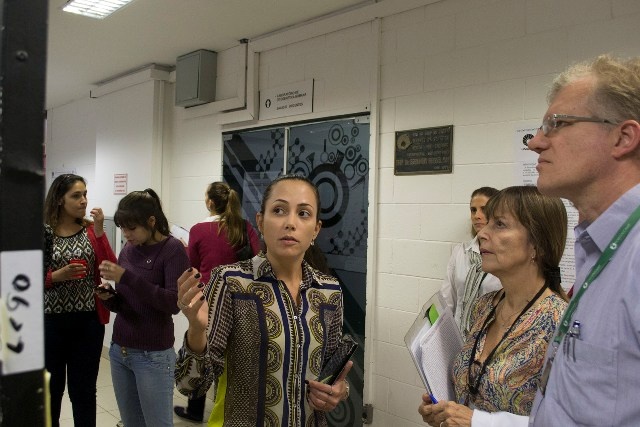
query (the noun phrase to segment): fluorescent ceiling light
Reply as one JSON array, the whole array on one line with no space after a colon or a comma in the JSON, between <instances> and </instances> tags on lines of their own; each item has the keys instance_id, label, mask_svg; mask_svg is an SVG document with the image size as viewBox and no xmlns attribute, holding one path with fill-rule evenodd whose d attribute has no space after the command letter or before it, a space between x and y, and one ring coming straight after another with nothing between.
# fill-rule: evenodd
<instances>
[{"instance_id":1,"label":"fluorescent ceiling light","mask_svg":"<svg viewBox=\"0 0 640 427\"><path fill-rule=\"evenodd\" d=\"M103 19L132 1L133 0L69 0L61 10L68 12L86 16L99 19Z\"/></svg>"}]
</instances>

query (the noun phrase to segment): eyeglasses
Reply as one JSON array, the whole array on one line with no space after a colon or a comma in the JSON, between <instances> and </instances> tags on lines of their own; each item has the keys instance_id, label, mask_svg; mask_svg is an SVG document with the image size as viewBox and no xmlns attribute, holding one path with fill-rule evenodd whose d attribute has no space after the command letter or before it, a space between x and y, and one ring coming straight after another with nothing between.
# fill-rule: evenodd
<instances>
[{"instance_id":1,"label":"eyeglasses","mask_svg":"<svg viewBox=\"0 0 640 427\"><path fill-rule=\"evenodd\" d=\"M588 122L603 123L615 125L619 124L612 121L595 117L576 116L572 115L558 114L552 114L544 119L542 124L538 130L541 130L545 136L548 136L551 131L574 123L583 122Z\"/></svg>"}]
</instances>

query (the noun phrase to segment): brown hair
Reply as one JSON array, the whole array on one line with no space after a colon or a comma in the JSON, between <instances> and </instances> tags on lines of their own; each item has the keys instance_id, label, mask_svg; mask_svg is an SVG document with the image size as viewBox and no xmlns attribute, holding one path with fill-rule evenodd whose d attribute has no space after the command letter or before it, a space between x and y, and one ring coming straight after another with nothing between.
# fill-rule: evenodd
<instances>
[{"instance_id":1,"label":"brown hair","mask_svg":"<svg viewBox=\"0 0 640 427\"><path fill-rule=\"evenodd\" d=\"M156 230L167 237L170 233L168 221L163 211L159 197L154 190L149 188L142 191L134 191L128 194L120 200L114 218L115 226L122 227L132 228L140 226L152 232L152 236ZM152 228L148 225L148 221L151 216L155 217L155 224Z\"/></svg>"},{"instance_id":2,"label":"brown hair","mask_svg":"<svg viewBox=\"0 0 640 427\"><path fill-rule=\"evenodd\" d=\"M565 247L567 232L567 213L561 198L542 195L535 186L513 186L503 189L490 199L485 208L487 219L493 219L498 211L507 211L514 215L527 231L530 239L536 251L536 256L535 260L550 289L566 300L566 295L560 284L559 271L558 267Z\"/></svg>"},{"instance_id":3,"label":"brown hair","mask_svg":"<svg viewBox=\"0 0 640 427\"><path fill-rule=\"evenodd\" d=\"M66 194L76 182L81 181L86 187L86 182L84 178L78 175L72 174L62 174L55 178L50 187L46 196L44 204L44 213L43 217L44 223L50 226L55 230L58 224L60 210L62 206L61 202ZM92 222L90 221L78 218L76 221L79 225L86 226Z\"/></svg>"},{"instance_id":4,"label":"brown hair","mask_svg":"<svg viewBox=\"0 0 640 427\"><path fill-rule=\"evenodd\" d=\"M242 217L240 199L238 193L223 182L212 182L207 189L207 197L214 203L215 213L220 215L220 219L218 233L226 229L226 234L230 244L234 247L242 246L249 242L245 242L245 219Z\"/></svg>"},{"instance_id":5,"label":"brown hair","mask_svg":"<svg viewBox=\"0 0 640 427\"><path fill-rule=\"evenodd\" d=\"M260 213L264 214L265 210L266 202L271 195L274 186L280 182L290 180L298 181L306 183L312 190L315 196L317 205L316 220L320 210L321 206L319 192L316 186L307 178L301 175L293 174L289 174L287 175L283 175L276 178L269 184L264 193L260 208Z\"/></svg>"},{"instance_id":6,"label":"brown hair","mask_svg":"<svg viewBox=\"0 0 640 427\"><path fill-rule=\"evenodd\" d=\"M471 195L470 199L472 199L477 196L484 196L490 199L500 191L492 187L484 186L486 187L481 187L473 191ZM471 232L474 237L478 234L475 230L475 229L472 224L471 227Z\"/></svg>"}]
</instances>

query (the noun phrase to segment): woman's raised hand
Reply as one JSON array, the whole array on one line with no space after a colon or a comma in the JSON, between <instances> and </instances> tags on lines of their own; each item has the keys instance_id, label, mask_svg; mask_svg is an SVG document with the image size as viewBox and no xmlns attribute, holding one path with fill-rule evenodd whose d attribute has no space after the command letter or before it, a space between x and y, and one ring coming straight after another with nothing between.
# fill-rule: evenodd
<instances>
[{"instance_id":1,"label":"woman's raised hand","mask_svg":"<svg viewBox=\"0 0 640 427\"><path fill-rule=\"evenodd\" d=\"M178 292L177 305L189 321L189 328L187 332L187 345L194 353L202 353L206 345L206 328L208 321L208 305L201 290L205 284L198 282L202 275L194 268L190 268L179 277L177 282L178 286Z\"/></svg>"},{"instance_id":2,"label":"woman's raised hand","mask_svg":"<svg viewBox=\"0 0 640 427\"><path fill-rule=\"evenodd\" d=\"M97 237L101 237L104 233L104 214L101 208L95 207L90 211L90 215L93 219L94 223L94 232Z\"/></svg>"}]
</instances>

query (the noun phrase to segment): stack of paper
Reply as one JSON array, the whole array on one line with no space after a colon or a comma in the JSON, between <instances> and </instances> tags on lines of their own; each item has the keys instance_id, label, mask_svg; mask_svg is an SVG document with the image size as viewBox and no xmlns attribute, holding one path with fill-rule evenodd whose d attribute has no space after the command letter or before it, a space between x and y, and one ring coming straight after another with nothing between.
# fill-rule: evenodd
<instances>
[{"instance_id":1,"label":"stack of paper","mask_svg":"<svg viewBox=\"0 0 640 427\"><path fill-rule=\"evenodd\" d=\"M405 341L423 382L434 403L441 400L455 400L451 370L454 359L462 349L463 341L452 313L442 298L440 293L436 293L433 297L426 302L413 324L405 336Z\"/></svg>"}]
</instances>

